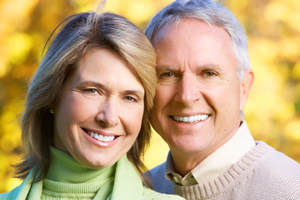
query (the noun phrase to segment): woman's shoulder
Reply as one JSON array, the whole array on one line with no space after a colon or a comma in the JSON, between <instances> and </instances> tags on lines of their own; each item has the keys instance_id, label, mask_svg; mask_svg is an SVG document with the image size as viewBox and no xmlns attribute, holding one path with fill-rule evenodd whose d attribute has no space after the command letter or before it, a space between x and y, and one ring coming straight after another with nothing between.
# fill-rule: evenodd
<instances>
[{"instance_id":1,"label":"woman's shoulder","mask_svg":"<svg viewBox=\"0 0 300 200\"><path fill-rule=\"evenodd\" d=\"M4 200L19 199L23 199L20 197L24 197L25 198L28 194L32 185L32 184L34 177L32 170L26 178L25 178L21 184L12 190L6 193L4 193L0 194L0 200ZM35 184L40 184L40 182L38 182Z\"/></svg>"},{"instance_id":2,"label":"woman's shoulder","mask_svg":"<svg viewBox=\"0 0 300 200\"><path fill-rule=\"evenodd\" d=\"M0 193L0 200L4 199L7 195L7 193Z\"/></svg>"},{"instance_id":3,"label":"woman's shoulder","mask_svg":"<svg viewBox=\"0 0 300 200\"><path fill-rule=\"evenodd\" d=\"M143 187L143 199L146 200L150 199L153 200L183 200L185 199L177 195L167 194L165 194L159 193L146 187Z\"/></svg>"},{"instance_id":4,"label":"woman's shoulder","mask_svg":"<svg viewBox=\"0 0 300 200\"><path fill-rule=\"evenodd\" d=\"M20 186L19 186L15 188L9 192L5 193L1 193L0 196L0 200L5 200L16 199L18 193L20 193Z\"/></svg>"}]
</instances>

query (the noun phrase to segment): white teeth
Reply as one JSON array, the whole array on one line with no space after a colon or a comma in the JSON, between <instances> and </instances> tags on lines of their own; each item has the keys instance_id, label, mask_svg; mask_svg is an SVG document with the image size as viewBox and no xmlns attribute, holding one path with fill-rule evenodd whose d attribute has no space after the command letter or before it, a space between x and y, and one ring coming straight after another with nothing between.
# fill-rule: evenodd
<instances>
[{"instance_id":1,"label":"white teeth","mask_svg":"<svg viewBox=\"0 0 300 200\"><path fill-rule=\"evenodd\" d=\"M111 136L104 136L103 139L103 141L111 141Z\"/></svg>"},{"instance_id":2,"label":"white teeth","mask_svg":"<svg viewBox=\"0 0 300 200\"><path fill-rule=\"evenodd\" d=\"M99 140L103 141L103 137L104 139L103 135L100 134L98 137L98 141Z\"/></svg>"},{"instance_id":3,"label":"white teeth","mask_svg":"<svg viewBox=\"0 0 300 200\"><path fill-rule=\"evenodd\" d=\"M196 115L188 117L174 116L172 116L172 119L176 120L175 121L187 123L194 123L199 121L203 121L207 119L210 116L206 114L204 115Z\"/></svg>"},{"instance_id":4,"label":"white teeth","mask_svg":"<svg viewBox=\"0 0 300 200\"><path fill-rule=\"evenodd\" d=\"M87 131L88 134L92 137L100 141L109 142L114 140L115 138L115 136L104 136L100 134L92 132Z\"/></svg>"}]
</instances>

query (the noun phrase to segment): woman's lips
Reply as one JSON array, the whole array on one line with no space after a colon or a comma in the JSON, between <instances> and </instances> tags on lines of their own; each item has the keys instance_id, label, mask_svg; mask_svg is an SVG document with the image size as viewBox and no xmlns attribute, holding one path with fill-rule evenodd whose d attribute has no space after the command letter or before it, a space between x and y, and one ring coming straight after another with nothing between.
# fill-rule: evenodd
<instances>
[{"instance_id":1,"label":"woman's lips","mask_svg":"<svg viewBox=\"0 0 300 200\"><path fill-rule=\"evenodd\" d=\"M115 136L110 135L112 136L106 136L96 132L90 131L86 129L83 129L86 133L95 139L100 140L98 141L108 142L112 141L117 137Z\"/></svg>"},{"instance_id":2,"label":"woman's lips","mask_svg":"<svg viewBox=\"0 0 300 200\"><path fill-rule=\"evenodd\" d=\"M86 137L93 143L99 146L104 147L108 147L112 146L117 142L120 137L120 136L115 135L113 136L108 136L102 135L102 134L87 130L88 129L83 129L84 132Z\"/></svg>"}]
</instances>

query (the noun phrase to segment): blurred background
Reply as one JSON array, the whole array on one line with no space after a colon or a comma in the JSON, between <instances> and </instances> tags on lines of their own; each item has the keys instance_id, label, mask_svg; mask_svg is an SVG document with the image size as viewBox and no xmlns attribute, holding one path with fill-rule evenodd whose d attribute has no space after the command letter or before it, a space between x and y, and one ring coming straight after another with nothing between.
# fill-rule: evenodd
<instances>
[{"instance_id":1,"label":"blurred background","mask_svg":"<svg viewBox=\"0 0 300 200\"><path fill-rule=\"evenodd\" d=\"M300 20L300 2L296 0L223 0L222 4L229 8L241 22L245 29L249 38L249 51L252 67L255 72L256 78L245 109L245 119L256 141L262 140L296 160L300 163ZM11 165L17 162L20 158L22 146L20 139L19 117L22 112L26 94L27 84L37 68L41 60L41 56L44 45L54 28L67 16L84 11L95 10L99 1L92 0L0 0L0 7L0 193L8 191L20 184L20 180L13 178L13 170ZM122 15L144 30L148 22L154 14L173 0L107 0L105 10ZM146 167L151 168L164 161L168 152L168 147L156 133L154 133L151 145L145 156Z\"/></svg>"}]
</instances>

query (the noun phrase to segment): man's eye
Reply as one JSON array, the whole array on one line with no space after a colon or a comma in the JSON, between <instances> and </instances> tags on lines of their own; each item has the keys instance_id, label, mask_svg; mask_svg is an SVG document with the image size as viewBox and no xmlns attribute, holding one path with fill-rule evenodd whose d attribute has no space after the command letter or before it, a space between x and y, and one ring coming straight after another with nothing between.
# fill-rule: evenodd
<instances>
[{"instance_id":1,"label":"man's eye","mask_svg":"<svg viewBox=\"0 0 300 200\"><path fill-rule=\"evenodd\" d=\"M205 71L204 76L210 77L218 75L214 72L210 71L206 72Z\"/></svg>"},{"instance_id":2,"label":"man's eye","mask_svg":"<svg viewBox=\"0 0 300 200\"><path fill-rule=\"evenodd\" d=\"M171 72L166 72L162 73L159 77L161 78L168 77L166 78L171 77L172 77L175 75Z\"/></svg>"},{"instance_id":3,"label":"man's eye","mask_svg":"<svg viewBox=\"0 0 300 200\"><path fill-rule=\"evenodd\" d=\"M85 92L93 94L96 94L98 92L97 89L91 88L87 89L86 88Z\"/></svg>"}]
</instances>

